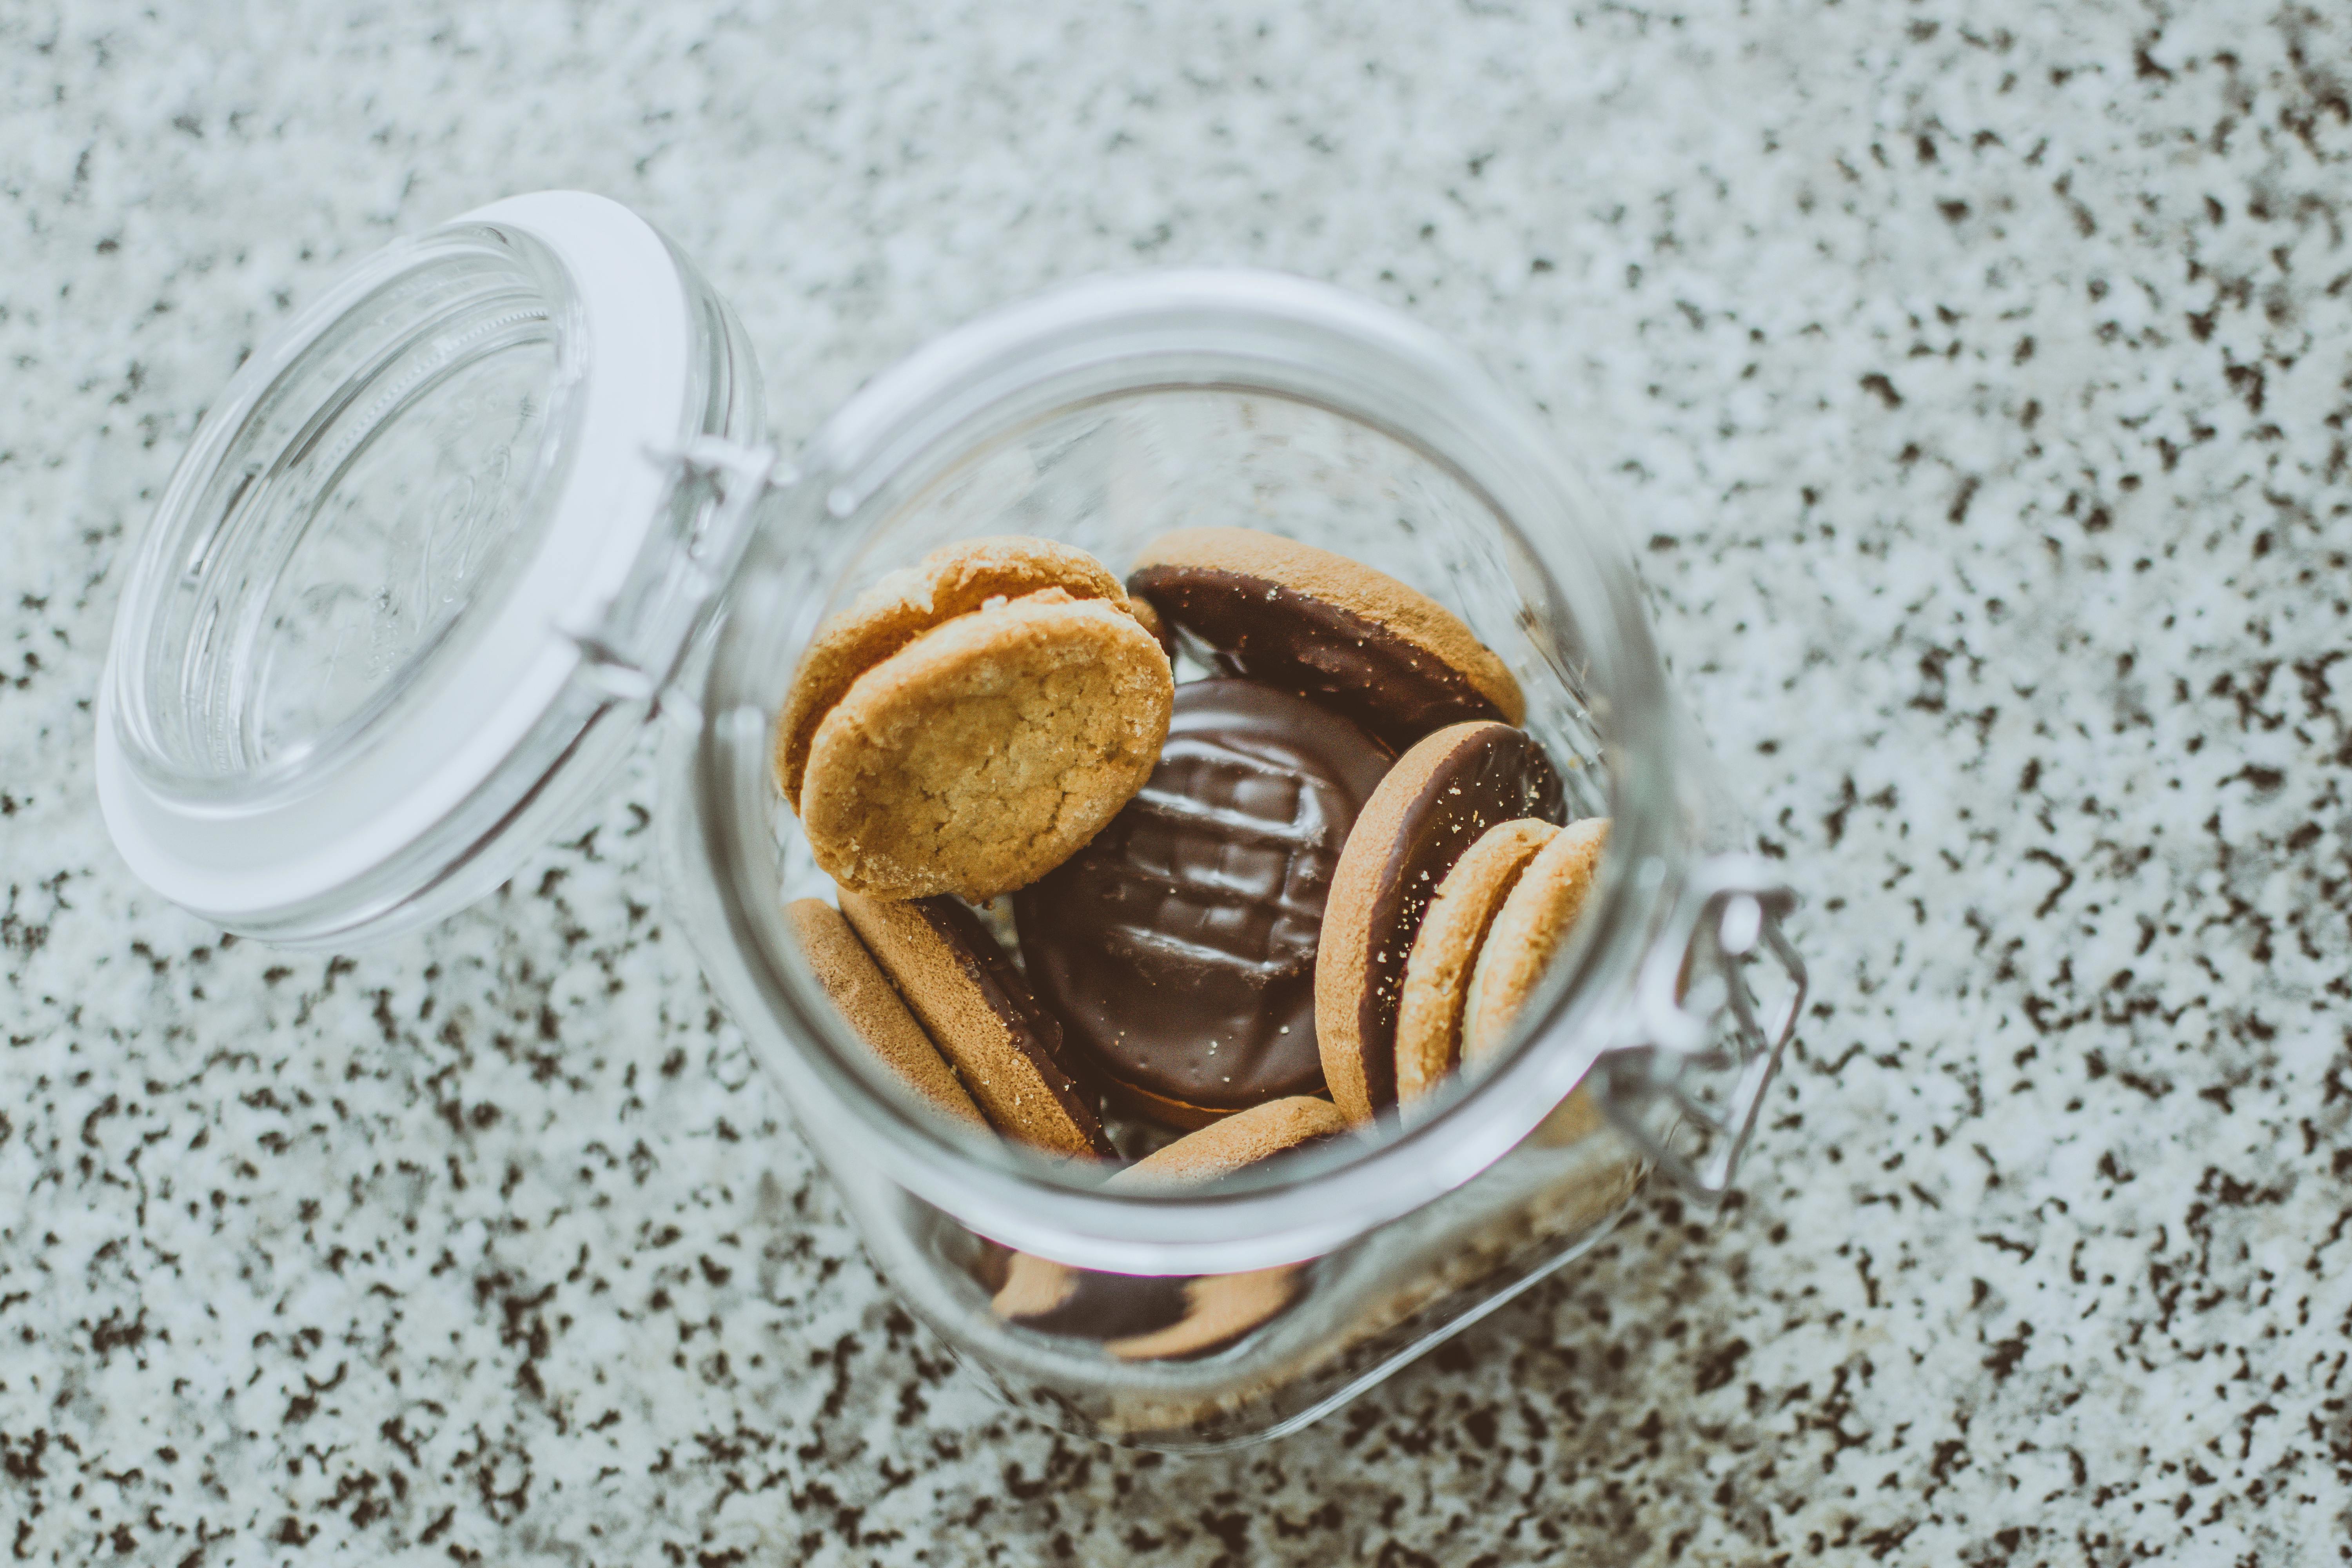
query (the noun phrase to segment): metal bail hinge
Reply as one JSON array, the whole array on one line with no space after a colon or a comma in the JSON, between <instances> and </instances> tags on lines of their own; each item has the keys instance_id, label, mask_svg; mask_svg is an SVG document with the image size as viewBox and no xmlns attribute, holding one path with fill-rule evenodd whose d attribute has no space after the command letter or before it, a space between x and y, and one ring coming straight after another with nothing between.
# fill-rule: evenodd
<instances>
[{"instance_id":1,"label":"metal bail hinge","mask_svg":"<svg viewBox=\"0 0 2352 1568\"><path fill-rule=\"evenodd\" d=\"M583 620L557 627L580 651L580 663L572 678L612 702L678 710L683 700L670 689L699 628L750 542L761 499L793 478L771 449L746 447L716 437L700 436L676 451L647 450L646 458L667 470L669 480L636 567L618 595Z\"/></svg>"},{"instance_id":2,"label":"metal bail hinge","mask_svg":"<svg viewBox=\"0 0 2352 1568\"><path fill-rule=\"evenodd\" d=\"M1604 1105L1622 1130L1692 1196L1712 1204L1729 1191L1781 1053L1796 1025L1807 989L1806 967L1780 928L1796 900L1763 862L1748 856L1724 856L1704 862L1694 873L1664 937L1654 945L1636 982L1643 1043L1606 1054L1599 1064Z\"/></svg>"}]
</instances>

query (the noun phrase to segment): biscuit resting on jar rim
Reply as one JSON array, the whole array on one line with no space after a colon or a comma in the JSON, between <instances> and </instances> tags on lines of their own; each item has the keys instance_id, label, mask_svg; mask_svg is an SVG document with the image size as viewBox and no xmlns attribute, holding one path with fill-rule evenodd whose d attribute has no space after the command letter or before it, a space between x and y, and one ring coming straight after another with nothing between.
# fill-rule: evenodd
<instances>
[{"instance_id":1,"label":"biscuit resting on jar rim","mask_svg":"<svg viewBox=\"0 0 2352 1568\"><path fill-rule=\"evenodd\" d=\"M1048 540L1014 537L961 542L884 579L821 628L796 671L777 726L775 767L778 787L799 816L815 861L842 887L888 900L951 894L979 902L1033 881L1088 841L1150 775L1165 734L1174 683L1165 650L1130 611L1118 582L1087 553Z\"/></svg>"}]
</instances>

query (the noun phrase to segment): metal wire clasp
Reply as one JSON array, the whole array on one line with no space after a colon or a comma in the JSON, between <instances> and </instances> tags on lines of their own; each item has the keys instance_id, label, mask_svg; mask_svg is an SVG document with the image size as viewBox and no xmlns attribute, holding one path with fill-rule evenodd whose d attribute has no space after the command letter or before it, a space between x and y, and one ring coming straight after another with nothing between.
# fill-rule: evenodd
<instances>
[{"instance_id":1,"label":"metal wire clasp","mask_svg":"<svg viewBox=\"0 0 2352 1568\"><path fill-rule=\"evenodd\" d=\"M1695 869L1663 939L1654 946L1636 980L1636 1004L1643 1039L1601 1058L1603 1102L1621 1129L1693 1197L1713 1204L1729 1191L1782 1051L1801 1014L1808 983L1805 966L1780 927L1796 899L1758 858L1744 855L1712 858ZM1750 973L1768 963L1778 967L1778 976Z\"/></svg>"},{"instance_id":2,"label":"metal wire clasp","mask_svg":"<svg viewBox=\"0 0 2352 1568\"><path fill-rule=\"evenodd\" d=\"M648 448L646 459L668 470L669 481L636 569L616 595L583 621L559 625L558 630L578 647L581 661L572 678L615 703L641 703L692 720L691 704L671 688L700 628L751 541L760 500L794 478L768 447L746 447L717 437L700 436L674 451Z\"/></svg>"}]
</instances>

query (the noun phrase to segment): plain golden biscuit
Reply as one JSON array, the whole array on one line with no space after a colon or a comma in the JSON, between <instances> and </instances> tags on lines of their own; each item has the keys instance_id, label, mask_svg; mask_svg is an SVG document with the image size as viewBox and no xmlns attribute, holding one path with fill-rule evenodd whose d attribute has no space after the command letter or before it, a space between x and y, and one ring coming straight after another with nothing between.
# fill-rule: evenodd
<instances>
[{"instance_id":1,"label":"plain golden biscuit","mask_svg":"<svg viewBox=\"0 0 2352 1568\"><path fill-rule=\"evenodd\" d=\"M1395 1037L1397 1098L1402 1115L1412 1120L1416 1101L1432 1093L1459 1062L1462 1018L1475 965L1492 921L1529 863L1560 830L1550 823L1529 819L1500 824L1481 837L1445 876L1424 917L1405 966Z\"/></svg>"},{"instance_id":2,"label":"plain golden biscuit","mask_svg":"<svg viewBox=\"0 0 2352 1568\"><path fill-rule=\"evenodd\" d=\"M1167 658L1155 640L1122 608L1050 589L961 615L929 631L857 678L816 728L801 788L800 815L815 861L845 889L905 900L949 892L979 902L1034 881L1090 840L1150 778L1169 725L1174 687Z\"/></svg>"},{"instance_id":3,"label":"plain golden biscuit","mask_svg":"<svg viewBox=\"0 0 2352 1568\"><path fill-rule=\"evenodd\" d=\"M941 1052L952 1064L989 1123L1006 1137L1051 1154L1077 1158L1115 1158L1091 1100L1063 1065L1060 1026L1038 1005L1022 977L971 911L951 900L888 900L842 889L841 910Z\"/></svg>"},{"instance_id":4,"label":"plain golden biscuit","mask_svg":"<svg viewBox=\"0 0 2352 1568\"><path fill-rule=\"evenodd\" d=\"M1589 818L1567 826L1529 863L1494 919L1477 961L1465 1003L1461 1058L1466 1063L1496 1052L1507 1037L1509 1026L1541 979L1550 961L1567 939L1592 888L1610 826L1608 818Z\"/></svg>"},{"instance_id":5,"label":"plain golden biscuit","mask_svg":"<svg viewBox=\"0 0 2352 1568\"><path fill-rule=\"evenodd\" d=\"M859 676L933 627L997 598L1013 598L1058 586L1076 599L1099 599L1125 606L1125 591L1108 571L1084 551L1045 538L1013 535L961 541L935 550L916 565L889 573L820 627L795 672L775 732L777 781L787 802L797 811L808 753L818 726Z\"/></svg>"},{"instance_id":6,"label":"plain golden biscuit","mask_svg":"<svg viewBox=\"0 0 2352 1568\"><path fill-rule=\"evenodd\" d=\"M933 1109L952 1119L983 1130L989 1125L961 1084L846 921L833 907L816 899L803 899L787 905L786 915L817 980L854 1029L893 1076Z\"/></svg>"}]
</instances>

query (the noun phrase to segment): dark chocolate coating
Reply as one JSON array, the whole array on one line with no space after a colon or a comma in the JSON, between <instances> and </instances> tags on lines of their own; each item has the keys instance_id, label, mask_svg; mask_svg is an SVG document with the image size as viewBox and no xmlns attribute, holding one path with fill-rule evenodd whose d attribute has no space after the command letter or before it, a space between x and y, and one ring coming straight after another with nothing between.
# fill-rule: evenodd
<instances>
[{"instance_id":1,"label":"dark chocolate coating","mask_svg":"<svg viewBox=\"0 0 2352 1568\"><path fill-rule=\"evenodd\" d=\"M1353 611L1255 575L1189 565L1156 564L1137 569L1128 579L1129 591L1148 598L1169 622L1212 650L1223 673L1272 684L1326 706L1401 752L1436 729L1471 720L1504 720L1507 716L1463 674L1425 650Z\"/></svg>"},{"instance_id":2,"label":"dark chocolate coating","mask_svg":"<svg viewBox=\"0 0 2352 1568\"><path fill-rule=\"evenodd\" d=\"M1038 1068L1040 1078L1075 1123L1091 1139L1098 1157L1114 1160L1118 1154L1101 1127L1098 1109L1070 1057L1060 1021L1040 1005L1027 983L975 913L958 900L944 894L910 902L955 956L960 968L1007 1028L1016 1047Z\"/></svg>"},{"instance_id":3,"label":"dark chocolate coating","mask_svg":"<svg viewBox=\"0 0 2352 1568\"><path fill-rule=\"evenodd\" d=\"M1358 1017L1368 1094L1375 1109L1396 1103L1394 1041L1404 965L1431 899L1458 859L1490 826L1527 817L1561 825L1566 819L1563 784L1538 742L1516 727L1496 724L1476 731L1443 761L1406 808L1400 831L1379 881L1367 930L1370 948Z\"/></svg>"},{"instance_id":4,"label":"dark chocolate coating","mask_svg":"<svg viewBox=\"0 0 2352 1568\"><path fill-rule=\"evenodd\" d=\"M1115 1081L1190 1106L1224 1111L1324 1088L1313 1018L1313 980L1323 909L1340 850L1358 813L1393 760L1389 752L1352 723L1294 695L1255 682L1213 679L1177 687L1168 740L1151 780L1108 826L1073 858L1014 898L1024 962L1039 995L1065 1022L1070 1041Z\"/></svg>"}]
</instances>

